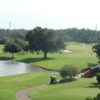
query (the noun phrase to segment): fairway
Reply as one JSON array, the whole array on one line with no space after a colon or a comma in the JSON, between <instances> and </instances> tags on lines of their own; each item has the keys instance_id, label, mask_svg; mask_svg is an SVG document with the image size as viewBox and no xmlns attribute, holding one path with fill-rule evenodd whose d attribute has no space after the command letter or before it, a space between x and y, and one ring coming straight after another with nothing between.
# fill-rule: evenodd
<instances>
[{"instance_id":1,"label":"fairway","mask_svg":"<svg viewBox=\"0 0 100 100\"><path fill-rule=\"evenodd\" d=\"M30 54L32 53L22 53L14 54L14 60L27 63L48 69L57 70L58 70L63 66L67 64L70 65L75 65L80 70L89 66L93 66L97 64L98 59L97 59L95 54L92 51L92 45L86 45L82 43L79 43L71 42L69 43L68 44L67 49L73 51L69 53L61 52L63 53L48 53L48 57L47 59L43 59L43 54L41 51L39 55L35 54L37 53ZM100 92L100 90L95 86L91 83L96 83L96 79L88 79L80 78L82 79L77 79L77 81L67 83L52 85L48 86L50 87L46 87L39 89L35 90L28 94L33 100L55 100L84 100L82 99L86 96L96 96L96 94ZM10 76L0 77L0 100L16 100L16 96L15 95L17 91L26 88L33 87L45 84L49 82L50 81L50 77L56 75L58 80L61 77L57 74L49 73L28 73L26 74ZM0 48L0 60L11 60L11 54L9 53L3 53L2 48L3 50L3 45L1 45Z\"/></svg>"},{"instance_id":2,"label":"fairway","mask_svg":"<svg viewBox=\"0 0 100 100\"><path fill-rule=\"evenodd\" d=\"M96 96L97 93L100 93L100 91L96 85L93 84L97 83L96 79L92 78L93 79L87 78L80 78L75 81L66 83L51 85L50 86L39 89L39 88L35 90L28 94L32 99L33 100L56 100L54 99L59 100L81 100L86 96ZM48 73L26 73L28 74L16 75L10 76L0 77L0 100L16 100L16 96L15 96L17 91L20 90L31 87L34 87L49 83L50 81L50 77L56 75L58 80L60 79L60 76L58 74Z\"/></svg>"},{"instance_id":3,"label":"fairway","mask_svg":"<svg viewBox=\"0 0 100 100\"><path fill-rule=\"evenodd\" d=\"M51 86L40 89L35 90L30 93L29 95L32 99L33 100L56 100L54 99L59 100L84 100L84 97L89 97L87 96L93 97L97 95L97 93L100 93L100 92L99 88L95 85L92 83L96 83L96 80L94 79L78 79L77 81L66 83L54 85L51 85Z\"/></svg>"},{"instance_id":4,"label":"fairway","mask_svg":"<svg viewBox=\"0 0 100 100\"><path fill-rule=\"evenodd\" d=\"M16 75L10 76L0 77L0 100L17 100L16 97L16 92L19 90L25 89L26 88L38 86L43 84L47 84L50 80L50 78L52 75L56 75L57 74L47 73L26 73L28 74Z\"/></svg>"},{"instance_id":5,"label":"fairway","mask_svg":"<svg viewBox=\"0 0 100 100\"><path fill-rule=\"evenodd\" d=\"M42 52L38 55L34 53L33 55L31 54L21 55L17 55L16 59L15 60L21 61L33 64L34 65L49 69L58 70L62 67L67 64L70 65L74 65L78 67L78 69L82 69L88 67L88 66L92 66L96 65L98 60L95 54L94 52L93 54L92 47L94 45L86 45L82 43L75 43L71 42L73 43L68 43L67 49L73 51L69 53L48 53L48 57L47 59L43 59L43 54Z\"/></svg>"},{"instance_id":6,"label":"fairway","mask_svg":"<svg viewBox=\"0 0 100 100\"><path fill-rule=\"evenodd\" d=\"M30 54L32 53L20 53L13 55L15 56L14 60L22 62L29 63L33 65L34 65L48 69L57 70L58 70L62 67L67 64L70 65L75 65L80 70L89 66L92 67L95 65L97 65L98 60L95 54L94 52L93 54L92 47L94 45L87 45L83 43L80 43L71 42L67 43L67 49L73 51L68 53L67 52L65 53L66 52L58 53L60 52L56 53L48 53L47 57L48 55L48 58L47 59L43 59L43 54L41 51L39 55L35 54L37 53ZM3 46L0 47L1 48L0 52L1 51L0 61L1 60L10 60L11 58L11 54L9 53L4 53L3 54L2 49Z\"/></svg>"}]
</instances>

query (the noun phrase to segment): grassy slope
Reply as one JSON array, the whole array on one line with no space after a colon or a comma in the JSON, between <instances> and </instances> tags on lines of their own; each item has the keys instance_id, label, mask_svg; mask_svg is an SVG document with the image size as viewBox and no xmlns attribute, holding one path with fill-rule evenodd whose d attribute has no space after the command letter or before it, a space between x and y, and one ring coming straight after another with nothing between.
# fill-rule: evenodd
<instances>
[{"instance_id":1,"label":"grassy slope","mask_svg":"<svg viewBox=\"0 0 100 100\"><path fill-rule=\"evenodd\" d=\"M92 97L97 95L97 93L100 93L100 90L95 85L91 84L96 82L96 80L94 79L78 79L77 81L66 83L54 85L49 86L51 87L46 87L41 89L37 89L37 90L31 92L29 95L32 99L33 100L83 100L84 98L84 97L88 96L92 96Z\"/></svg>"},{"instance_id":2,"label":"grassy slope","mask_svg":"<svg viewBox=\"0 0 100 100\"><path fill-rule=\"evenodd\" d=\"M50 80L50 76L54 75L50 73L26 73L28 74L16 75L12 76L0 77L0 100L16 100L16 96L15 95L18 90L30 87L32 87L48 83Z\"/></svg>"}]
</instances>

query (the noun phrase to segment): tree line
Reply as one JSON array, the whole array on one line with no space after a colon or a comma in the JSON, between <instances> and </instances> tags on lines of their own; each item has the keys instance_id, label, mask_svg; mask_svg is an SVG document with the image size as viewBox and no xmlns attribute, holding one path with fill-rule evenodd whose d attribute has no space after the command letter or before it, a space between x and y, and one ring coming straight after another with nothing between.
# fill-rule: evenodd
<instances>
[{"instance_id":1,"label":"tree line","mask_svg":"<svg viewBox=\"0 0 100 100\"><path fill-rule=\"evenodd\" d=\"M52 32L53 31L60 37L65 41L68 42L72 41L86 43L93 43L100 42L100 31L93 30L87 29L81 29L73 28L70 28L66 29L53 30L52 28ZM19 29L15 29L11 30L7 29L0 29L0 44L4 44L12 40L16 40L14 39L19 38L24 39L26 34L27 34L28 30L29 31L31 30Z\"/></svg>"},{"instance_id":2,"label":"tree line","mask_svg":"<svg viewBox=\"0 0 100 100\"><path fill-rule=\"evenodd\" d=\"M0 32L0 42L3 44L5 44L4 52L8 52L12 53L12 57L13 57L13 53L19 52L22 51L26 51L24 52L31 51L29 52L38 51L42 51L44 54L44 58L47 58L47 53L50 52L57 52L61 50L61 49L65 49L66 45L65 46L65 41L70 42L68 41L73 41L87 43L97 43L95 42L99 43L100 42L99 31L86 29L79 29L75 28L63 30L56 30L44 28L38 27L37 27L32 30L26 30L22 29L18 30L3 30L3 28ZM93 47L93 51L97 53L97 57L99 58L99 62L100 60L99 56L100 58L99 52L100 52L98 48L99 47L98 44Z\"/></svg>"},{"instance_id":3,"label":"tree line","mask_svg":"<svg viewBox=\"0 0 100 100\"><path fill-rule=\"evenodd\" d=\"M55 30L57 34L61 37L66 41L68 42L71 41L79 42L84 43L93 43L100 42L100 31L93 30L87 29L82 29L72 28L68 28L70 29L59 30Z\"/></svg>"},{"instance_id":4,"label":"tree line","mask_svg":"<svg viewBox=\"0 0 100 100\"><path fill-rule=\"evenodd\" d=\"M5 44L18 38L23 39L25 38L25 36L28 31L29 30L21 29L15 29L11 30L7 29L0 29L0 44Z\"/></svg>"}]
</instances>

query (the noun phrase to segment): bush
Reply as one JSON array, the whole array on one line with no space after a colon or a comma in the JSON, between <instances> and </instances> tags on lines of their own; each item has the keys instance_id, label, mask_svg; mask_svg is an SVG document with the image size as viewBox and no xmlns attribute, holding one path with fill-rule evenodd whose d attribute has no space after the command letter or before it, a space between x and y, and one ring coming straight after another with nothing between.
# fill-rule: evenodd
<instances>
[{"instance_id":1,"label":"bush","mask_svg":"<svg viewBox=\"0 0 100 100\"><path fill-rule=\"evenodd\" d=\"M61 68L59 72L61 77L64 79L66 79L68 77L67 68L66 66L65 66Z\"/></svg>"},{"instance_id":2,"label":"bush","mask_svg":"<svg viewBox=\"0 0 100 100\"><path fill-rule=\"evenodd\" d=\"M65 66L61 68L59 72L61 77L64 79L66 79L68 77L71 79L76 75L78 71L76 67L72 65L65 65Z\"/></svg>"},{"instance_id":3,"label":"bush","mask_svg":"<svg viewBox=\"0 0 100 100\"><path fill-rule=\"evenodd\" d=\"M97 73L96 76L96 78L99 84L100 84L100 73Z\"/></svg>"},{"instance_id":4,"label":"bush","mask_svg":"<svg viewBox=\"0 0 100 100\"><path fill-rule=\"evenodd\" d=\"M97 95L97 99L100 100L100 93L98 94Z\"/></svg>"}]
</instances>

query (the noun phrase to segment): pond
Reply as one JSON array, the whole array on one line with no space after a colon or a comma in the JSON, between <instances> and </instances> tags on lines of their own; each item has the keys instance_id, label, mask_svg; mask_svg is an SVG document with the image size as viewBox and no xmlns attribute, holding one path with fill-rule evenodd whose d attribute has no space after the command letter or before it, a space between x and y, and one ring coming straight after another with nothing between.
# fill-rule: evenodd
<instances>
[{"instance_id":1,"label":"pond","mask_svg":"<svg viewBox=\"0 0 100 100\"><path fill-rule=\"evenodd\" d=\"M25 73L32 72L46 72L49 71L38 67L33 66L25 63L13 61L0 61L0 76L4 76L13 75Z\"/></svg>"}]
</instances>

